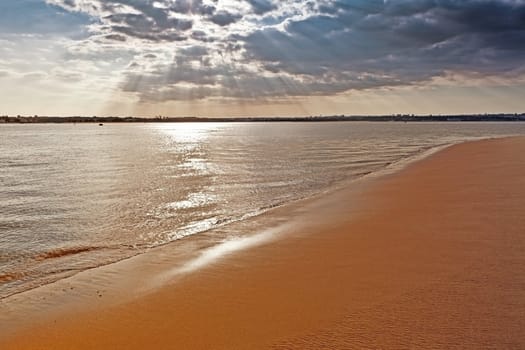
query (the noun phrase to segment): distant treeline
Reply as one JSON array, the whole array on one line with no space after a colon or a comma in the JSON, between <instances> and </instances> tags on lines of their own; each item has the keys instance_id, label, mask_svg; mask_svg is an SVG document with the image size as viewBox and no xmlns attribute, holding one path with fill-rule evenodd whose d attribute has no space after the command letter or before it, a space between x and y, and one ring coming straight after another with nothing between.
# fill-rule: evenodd
<instances>
[{"instance_id":1,"label":"distant treeline","mask_svg":"<svg viewBox=\"0 0 525 350\"><path fill-rule=\"evenodd\" d=\"M343 115L329 116L289 117L223 117L219 118L197 117L170 117L158 116L154 118L134 117L100 117L94 116L90 117L78 116L63 117L45 116L0 116L0 123L149 123L160 122L164 123L197 122L319 122L342 121L356 121L379 122L391 121L398 122L430 122L463 121L467 122L484 121L525 121L525 113L520 114L481 114L459 115L404 115L400 114L394 115L370 116L347 116Z\"/></svg>"}]
</instances>

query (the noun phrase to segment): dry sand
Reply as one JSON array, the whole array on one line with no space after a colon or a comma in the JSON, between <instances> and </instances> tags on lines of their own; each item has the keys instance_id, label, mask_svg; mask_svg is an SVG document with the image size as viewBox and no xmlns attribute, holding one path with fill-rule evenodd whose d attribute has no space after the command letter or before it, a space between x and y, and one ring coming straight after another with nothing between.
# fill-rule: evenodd
<instances>
[{"instance_id":1,"label":"dry sand","mask_svg":"<svg viewBox=\"0 0 525 350\"><path fill-rule=\"evenodd\" d=\"M297 219L302 224L281 239L233 254L133 301L99 310L66 314L0 341L0 349L251 349L264 348L287 349L425 349L464 348L525 349L525 137L473 142L452 146L395 174L375 180L361 192L339 191L307 207Z\"/></svg>"}]
</instances>

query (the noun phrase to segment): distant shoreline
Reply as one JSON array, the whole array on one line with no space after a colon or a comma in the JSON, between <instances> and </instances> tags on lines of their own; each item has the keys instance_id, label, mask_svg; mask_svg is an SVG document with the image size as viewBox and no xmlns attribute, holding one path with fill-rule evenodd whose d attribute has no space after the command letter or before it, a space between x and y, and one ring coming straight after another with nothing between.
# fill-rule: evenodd
<instances>
[{"instance_id":1,"label":"distant shoreline","mask_svg":"<svg viewBox=\"0 0 525 350\"><path fill-rule=\"evenodd\" d=\"M368 116L347 116L343 115L331 116L287 117L221 117L217 118L207 117L166 117L160 116L152 118L138 117L99 117L95 116L91 117L75 116L66 117L46 116L0 116L0 124L33 124L56 123L155 123L222 122L364 122L477 122L508 122L525 121L525 113L517 114L501 114L480 114L458 115L407 115L407 114Z\"/></svg>"}]
</instances>

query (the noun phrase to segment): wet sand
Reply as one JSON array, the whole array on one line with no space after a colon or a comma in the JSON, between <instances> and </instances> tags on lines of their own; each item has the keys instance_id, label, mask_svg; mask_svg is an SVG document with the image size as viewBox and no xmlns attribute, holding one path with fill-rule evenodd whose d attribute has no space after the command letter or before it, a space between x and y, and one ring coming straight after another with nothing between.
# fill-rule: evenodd
<instances>
[{"instance_id":1,"label":"wet sand","mask_svg":"<svg viewBox=\"0 0 525 350\"><path fill-rule=\"evenodd\" d=\"M280 239L268 240L255 247L234 252L183 276L148 294L118 305L66 313L0 340L0 349L267 349L329 349L482 348L525 349L525 137L472 142L452 146L395 174L368 181L357 190L350 188L307 204L290 219L294 223Z\"/></svg>"}]
</instances>

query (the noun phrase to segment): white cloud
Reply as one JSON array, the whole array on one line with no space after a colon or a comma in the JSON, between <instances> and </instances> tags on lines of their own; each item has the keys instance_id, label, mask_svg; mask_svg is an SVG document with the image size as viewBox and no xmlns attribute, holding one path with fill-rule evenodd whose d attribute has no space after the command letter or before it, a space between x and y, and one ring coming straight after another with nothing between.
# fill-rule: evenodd
<instances>
[{"instance_id":1,"label":"white cloud","mask_svg":"<svg viewBox=\"0 0 525 350\"><path fill-rule=\"evenodd\" d=\"M511 82L514 76L524 74L525 50L525 2L518 0L435 1L431 0L290 0L286 1L268 0L227 1L223 0L45 0L50 4L81 17L84 28L82 36L29 34L1 34L2 56L0 74L4 80L18 78L29 72L45 72L47 81L58 90L66 83L81 90L102 84L106 90L115 90L143 103L209 99L278 100L302 96L339 95L349 91L361 91L392 87L421 85L438 82L440 78L454 76L489 76Z\"/></svg>"}]
</instances>

